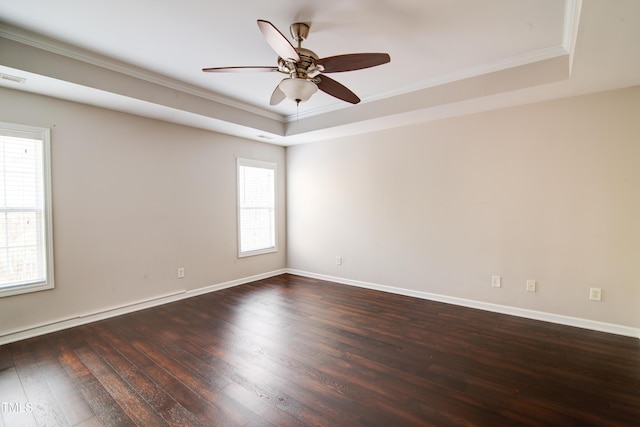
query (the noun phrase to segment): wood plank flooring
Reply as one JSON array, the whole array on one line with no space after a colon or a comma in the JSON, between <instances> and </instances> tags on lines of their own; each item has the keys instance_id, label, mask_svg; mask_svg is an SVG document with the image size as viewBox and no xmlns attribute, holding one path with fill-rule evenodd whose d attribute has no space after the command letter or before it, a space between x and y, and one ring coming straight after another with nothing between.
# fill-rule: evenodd
<instances>
[{"instance_id":1,"label":"wood plank flooring","mask_svg":"<svg viewBox=\"0 0 640 427\"><path fill-rule=\"evenodd\" d=\"M284 275L0 347L0 427L24 425L45 426L199 426L430 426L640 426L640 340L507 316L289 275Z\"/></svg>"}]
</instances>

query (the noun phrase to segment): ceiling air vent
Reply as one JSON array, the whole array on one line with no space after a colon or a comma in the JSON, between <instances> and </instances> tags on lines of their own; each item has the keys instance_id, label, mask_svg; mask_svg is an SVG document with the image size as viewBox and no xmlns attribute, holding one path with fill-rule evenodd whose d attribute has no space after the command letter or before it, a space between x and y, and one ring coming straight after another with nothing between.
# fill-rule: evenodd
<instances>
[{"instance_id":1,"label":"ceiling air vent","mask_svg":"<svg viewBox=\"0 0 640 427\"><path fill-rule=\"evenodd\" d=\"M24 84L26 82L26 78L0 73L0 79L3 80L9 81L20 84Z\"/></svg>"}]
</instances>

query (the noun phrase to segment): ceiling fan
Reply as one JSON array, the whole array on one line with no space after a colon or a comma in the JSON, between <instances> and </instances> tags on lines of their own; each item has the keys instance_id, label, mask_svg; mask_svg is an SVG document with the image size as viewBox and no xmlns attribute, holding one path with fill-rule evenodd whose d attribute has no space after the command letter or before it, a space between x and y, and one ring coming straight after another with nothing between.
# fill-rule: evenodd
<instances>
[{"instance_id":1,"label":"ceiling fan","mask_svg":"<svg viewBox=\"0 0 640 427\"><path fill-rule=\"evenodd\" d=\"M364 53L346 54L321 58L312 51L301 46L302 42L307 39L309 31L309 23L295 23L290 26L290 31L293 38L298 44L297 48L293 46L285 36L271 23L265 20L258 20L257 24L266 41L278 55L278 66L243 66L203 68L203 72L279 72L289 75L280 82L271 95L270 105L277 105L286 98L298 103L306 101L319 89L328 94L349 103L356 104L360 102L360 98L348 88L323 74L350 71L373 67L390 62L390 56L386 53Z\"/></svg>"}]
</instances>

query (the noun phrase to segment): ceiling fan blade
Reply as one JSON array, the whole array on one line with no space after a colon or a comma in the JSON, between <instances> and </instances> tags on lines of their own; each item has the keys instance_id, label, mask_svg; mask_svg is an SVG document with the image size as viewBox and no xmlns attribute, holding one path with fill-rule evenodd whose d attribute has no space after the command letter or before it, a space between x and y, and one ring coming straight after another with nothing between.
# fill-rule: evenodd
<instances>
[{"instance_id":1,"label":"ceiling fan blade","mask_svg":"<svg viewBox=\"0 0 640 427\"><path fill-rule=\"evenodd\" d=\"M234 73L257 72L267 72L278 71L278 67L268 66L240 66L236 67L223 67L203 68L202 71L207 72L230 72Z\"/></svg>"},{"instance_id":2,"label":"ceiling fan blade","mask_svg":"<svg viewBox=\"0 0 640 427\"><path fill-rule=\"evenodd\" d=\"M335 97L350 103L355 104L359 103L360 101L359 97L349 89L340 83L326 76L322 75L317 78L321 81L317 85L319 89L328 94Z\"/></svg>"},{"instance_id":3,"label":"ceiling fan blade","mask_svg":"<svg viewBox=\"0 0 640 427\"><path fill-rule=\"evenodd\" d=\"M390 56L386 53L357 53L355 54L350 54L340 55L318 59L315 63L324 67L324 73L341 72L357 70L377 66L390 62Z\"/></svg>"},{"instance_id":4,"label":"ceiling fan blade","mask_svg":"<svg viewBox=\"0 0 640 427\"><path fill-rule=\"evenodd\" d=\"M278 84L274 90L271 96L270 101L270 105L276 105L283 101L286 97L285 93L280 89L280 84Z\"/></svg>"},{"instance_id":5,"label":"ceiling fan blade","mask_svg":"<svg viewBox=\"0 0 640 427\"><path fill-rule=\"evenodd\" d=\"M277 54L282 58L286 60L291 60L296 62L300 62L300 57L296 50L286 37L272 24L268 21L262 20L258 20L257 23L266 41Z\"/></svg>"}]
</instances>

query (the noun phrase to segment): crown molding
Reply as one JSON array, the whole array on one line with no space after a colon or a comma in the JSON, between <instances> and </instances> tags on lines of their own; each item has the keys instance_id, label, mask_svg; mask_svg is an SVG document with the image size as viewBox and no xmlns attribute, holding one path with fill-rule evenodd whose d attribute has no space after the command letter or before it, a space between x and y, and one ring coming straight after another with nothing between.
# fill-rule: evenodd
<instances>
[{"instance_id":1,"label":"crown molding","mask_svg":"<svg viewBox=\"0 0 640 427\"><path fill-rule=\"evenodd\" d=\"M442 75L439 75L418 84L407 86L399 90L386 92L375 96L363 98L360 104L362 104L422 90L444 85L450 83L480 76L517 67L551 59L566 55L569 53L563 45L559 45L530 52L513 57L456 71ZM285 117L285 122L289 123L297 120L311 117L330 112L333 112L348 107L348 104L336 106L336 104L303 112L298 114L293 114Z\"/></svg>"},{"instance_id":2,"label":"crown molding","mask_svg":"<svg viewBox=\"0 0 640 427\"><path fill-rule=\"evenodd\" d=\"M284 123L286 118L279 114L269 111L219 95L213 92L164 76L103 56L21 29L0 24L0 36L10 40L99 67L177 91L248 112L273 120Z\"/></svg>"},{"instance_id":3,"label":"crown molding","mask_svg":"<svg viewBox=\"0 0 640 427\"><path fill-rule=\"evenodd\" d=\"M566 0L565 8L563 42L563 46L570 56L569 67L570 67L569 72L572 73L574 56L579 27L580 17L582 9L582 0Z\"/></svg>"},{"instance_id":4,"label":"crown molding","mask_svg":"<svg viewBox=\"0 0 640 427\"><path fill-rule=\"evenodd\" d=\"M580 14L582 6L582 0L566 0L565 5L565 12L563 30L563 40L562 45L567 52L571 52L575 44L577 36L577 30L579 23Z\"/></svg>"},{"instance_id":5,"label":"crown molding","mask_svg":"<svg viewBox=\"0 0 640 427\"><path fill-rule=\"evenodd\" d=\"M401 90L393 91L362 99L361 104L425 89L457 81L507 69L525 65L535 62L542 61L564 55L570 54L570 73L573 63L573 57L582 7L582 0L566 0L562 40L561 45L546 48L509 58L449 73L445 75L440 75L419 84L408 86ZM287 123L342 109L350 106L337 103L328 106L286 116L283 120Z\"/></svg>"}]
</instances>

